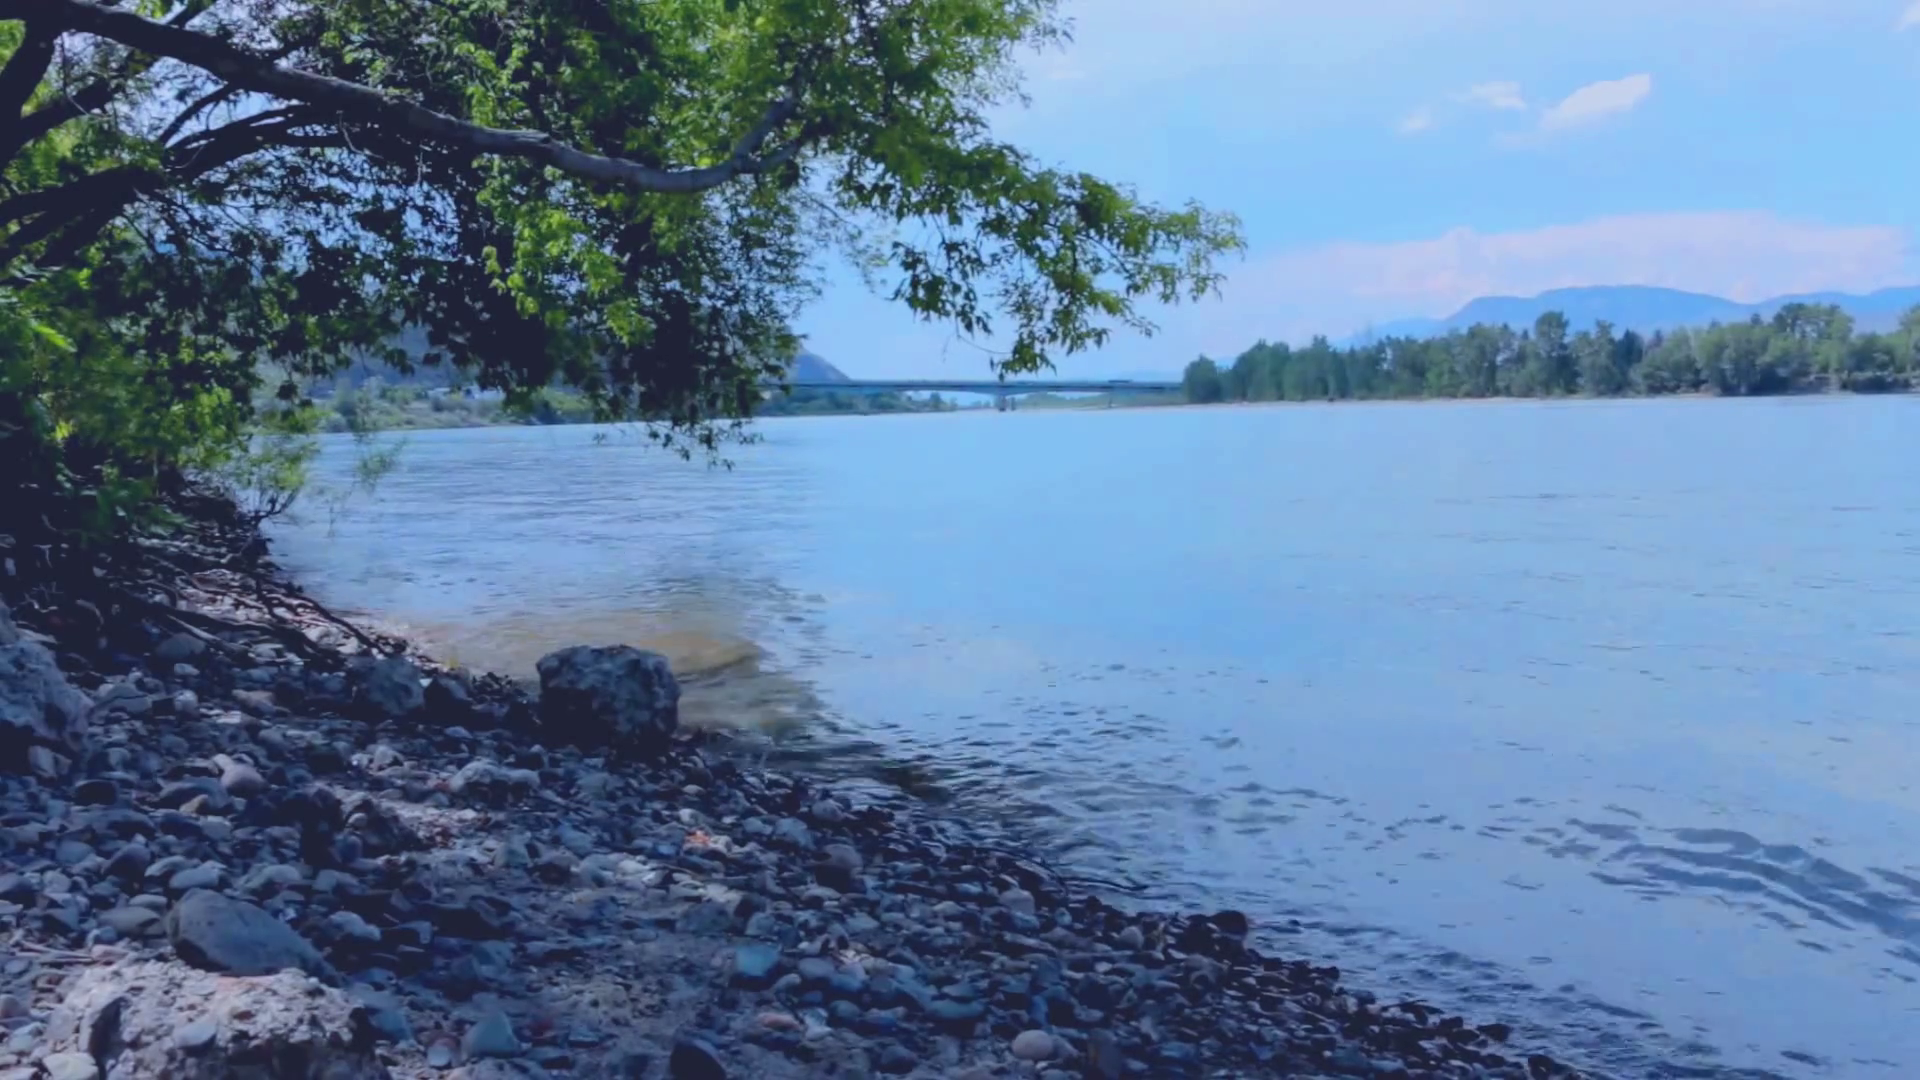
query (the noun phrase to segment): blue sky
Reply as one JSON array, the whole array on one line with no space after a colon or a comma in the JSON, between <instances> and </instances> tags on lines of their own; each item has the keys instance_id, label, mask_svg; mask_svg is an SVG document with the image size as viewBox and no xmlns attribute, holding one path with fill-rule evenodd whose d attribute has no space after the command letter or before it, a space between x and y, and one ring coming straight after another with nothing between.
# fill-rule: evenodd
<instances>
[{"instance_id":1,"label":"blue sky","mask_svg":"<svg viewBox=\"0 0 1920 1080\"><path fill-rule=\"evenodd\" d=\"M1158 314L1154 338L1118 337L1102 351L1061 360L1063 374L1095 375L1175 370L1199 353L1228 357L1258 338L1302 340L1316 332L1339 336L1394 317L1447 314L1478 294L1526 294L1576 284L1656 284L1746 299L1825 288L1859 291L1920 280L1920 0L1076 0L1074 45L1028 62L1031 107L1001 117L1000 132L1048 161L1132 183L1156 201L1198 200L1241 215L1251 247L1217 300ZM812 348L856 376L985 376L985 355L943 327L924 326L848 281L833 288L801 321Z\"/></svg>"}]
</instances>

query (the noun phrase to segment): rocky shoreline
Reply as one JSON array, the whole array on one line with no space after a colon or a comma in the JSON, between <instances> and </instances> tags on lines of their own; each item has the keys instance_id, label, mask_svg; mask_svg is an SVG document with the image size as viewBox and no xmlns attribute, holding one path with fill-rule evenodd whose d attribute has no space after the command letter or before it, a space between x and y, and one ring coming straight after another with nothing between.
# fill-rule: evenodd
<instances>
[{"instance_id":1,"label":"rocky shoreline","mask_svg":"<svg viewBox=\"0 0 1920 1080\"><path fill-rule=\"evenodd\" d=\"M1119 909L911 801L876 803L796 775L747 768L720 738L674 729L675 682L657 657L627 649L566 649L543 661L539 698L502 679L451 673L329 615L265 562L259 534L204 504L183 534L90 576L112 588L87 597L39 585L30 547L2 536L0 714L0 1080L178 1077L667 1077L683 1079L898 1076L937 1078L1322 1077L1553 1078L1577 1076L1562 1063L1505 1049L1506 1031L1341 987L1338 970L1260 954L1240 913L1177 916Z\"/></svg>"}]
</instances>

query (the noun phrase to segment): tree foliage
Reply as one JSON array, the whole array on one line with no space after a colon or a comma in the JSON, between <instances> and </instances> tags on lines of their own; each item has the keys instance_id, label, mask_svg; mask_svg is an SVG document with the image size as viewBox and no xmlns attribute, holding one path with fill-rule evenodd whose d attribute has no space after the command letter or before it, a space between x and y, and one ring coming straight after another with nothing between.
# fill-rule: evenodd
<instances>
[{"instance_id":1,"label":"tree foliage","mask_svg":"<svg viewBox=\"0 0 1920 1080\"><path fill-rule=\"evenodd\" d=\"M715 449L785 370L797 346L789 326L833 257L848 257L918 315L994 345L998 370L1030 373L1121 330L1150 331L1148 307L1204 295L1219 282L1218 258L1240 246L1236 221L1197 206L1155 207L1117 183L1044 164L992 134L989 112L1019 100L1018 59L1067 39L1057 0L137 0L0 0L0 387L11 430L53 440L51 455L74 459L94 493L109 473L151 486L171 469L231 453L260 410L299 408L305 387L360 358L454 366L469 380L528 402L556 383L577 389L601 417L643 419L663 441ZM417 355L394 346L401 333L425 337ZM89 440L113 461L85 463Z\"/></svg>"},{"instance_id":2,"label":"tree foliage","mask_svg":"<svg viewBox=\"0 0 1920 1080\"><path fill-rule=\"evenodd\" d=\"M1191 402L1437 397L1517 397L1655 395L1702 392L1736 396L1827 390L1878 392L1912 389L1920 377L1920 306L1907 313L1892 333L1856 333L1852 319L1836 305L1786 304L1774 317L1645 336L1604 321L1575 332L1562 312L1547 312L1525 329L1480 324L1433 338L1396 337L1340 349L1321 337L1302 349L1259 341L1224 369L1205 357L1188 365L1185 378L1186 396Z\"/></svg>"}]
</instances>

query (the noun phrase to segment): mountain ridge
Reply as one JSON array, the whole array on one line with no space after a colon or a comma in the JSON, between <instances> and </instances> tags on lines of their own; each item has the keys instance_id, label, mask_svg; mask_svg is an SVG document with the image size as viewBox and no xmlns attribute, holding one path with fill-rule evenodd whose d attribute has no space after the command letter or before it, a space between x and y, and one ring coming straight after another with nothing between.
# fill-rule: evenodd
<instances>
[{"instance_id":1,"label":"mountain ridge","mask_svg":"<svg viewBox=\"0 0 1920 1080\"><path fill-rule=\"evenodd\" d=\"M849 376L819 355L803 350L795 358L787 374L787 378L794 382L834 382L841 383L853 381Z\"/></svg>"},{"instance_id":2,"label":"mountain ridge","mask_svg":"<svg viewBox=\"0 0 1920 1080\"><path fill-rule=\"evenodd\" d=\"M1885 331L1895 328L1902 313L1920 303L1920 285L1890 287L1863 294L1828 291L1783 295L1748 304L1709 294L1654 286L1615 285L1571 287L1549 290L1531 297L1489 296L1474 298L1446 318L1403 318L1380 324L1338 342L1342 345L1364 344L1388 337L1432 337L1479 323L1527 326L1545 311L1561 311L1576 328L1584 328L1603 318L1620 330L1630 329L1643 333L1746 319L1755 314L1768 318L1788 303L1835 304L1854 317L1860 331Z\"/></svg>"}]
</instances>

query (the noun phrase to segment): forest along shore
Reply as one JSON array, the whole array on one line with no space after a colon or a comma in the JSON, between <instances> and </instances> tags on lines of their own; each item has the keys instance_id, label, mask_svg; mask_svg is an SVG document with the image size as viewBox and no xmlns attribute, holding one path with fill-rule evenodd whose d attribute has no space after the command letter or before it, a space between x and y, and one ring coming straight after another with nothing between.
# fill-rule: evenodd
<instances>
[{"instance_id":1,"label":"forest along shore","mask_svg":"<svg viewBox=\"0 0 1920 1080\"><path fill-rule=\"evenodd\" d=\"M330 615L262 557L265 542L218 503L199 503L183 536L106 567L97 596L75 597L37 579L31 552L0 536L6 558L0 623L0 1080L276 1075L318 1077L534 1076L725 1077L1328 1077L1559 1078L1579 1075L1555 1060L1506 1048L1503 1024L1472 1025L1413 1002L1342 987L1337 969L1261 954L1245 915L1123 911L1023 855L970 840L967 826L906 800L878 805L798 776L743 767L722 738L677 727L677 686L660 657L621 647L566 648L543 660L538 698L497 677L463 677Z\"/></svg>"}]
</instances>

